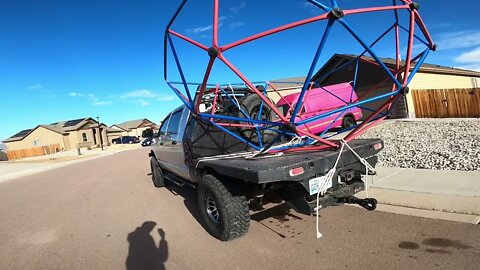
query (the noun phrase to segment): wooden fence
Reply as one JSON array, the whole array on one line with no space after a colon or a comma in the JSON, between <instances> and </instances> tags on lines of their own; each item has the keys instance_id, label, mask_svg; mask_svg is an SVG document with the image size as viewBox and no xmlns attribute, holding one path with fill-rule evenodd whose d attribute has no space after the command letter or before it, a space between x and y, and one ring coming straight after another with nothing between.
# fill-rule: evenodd
<instances>
[{"instance_id":1,"label":"wooden fence","mask_svg":"<svg viewBox=\"0 0 480 270\"><path fill-rule=\"evenodd\" d=\"M8 160L14 160L22 158L32 157L46 155L52 154L57 152L60 151L60 144L52 144L52 145L36 147L25 149L13 150L7 151L7 154Z\"/></svg>"},{"instance_id":2,"label":"wooden fence","mask_svg":"<svg viewBox=\"0 0 480 270\"><path fill-rule=\"evenodd\" d=\"M480 117L480 88L475 89L452 89L418 90L413 90L412 93L415 109L415 116L421 118L443 118L456 117L460 118L469 117Z\"/></svg>"}]
</instances>

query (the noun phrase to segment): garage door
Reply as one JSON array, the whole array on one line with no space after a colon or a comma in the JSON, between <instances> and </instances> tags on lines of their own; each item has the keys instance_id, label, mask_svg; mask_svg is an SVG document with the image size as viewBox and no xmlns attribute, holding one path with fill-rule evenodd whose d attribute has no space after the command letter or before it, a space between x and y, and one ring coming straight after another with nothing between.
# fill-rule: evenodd
<instances>
[{"instance_id":1,"label":"garage door","mask_svg":"<svg viewBox=\"0 0 480 270\"><path fill-rule=\"evenodd\" d=\"M435 90L413 90L412 92L414 103L416 117L423 118L442 118L457 117L461 118L468 117L480 117L480 89L439 89Z\"/></svg>"}]
</instances>

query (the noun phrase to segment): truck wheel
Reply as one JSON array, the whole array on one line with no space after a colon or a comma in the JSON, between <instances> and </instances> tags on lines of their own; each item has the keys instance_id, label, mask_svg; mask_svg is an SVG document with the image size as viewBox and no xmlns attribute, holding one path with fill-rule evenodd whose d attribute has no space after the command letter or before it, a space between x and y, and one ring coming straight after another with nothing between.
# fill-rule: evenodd
<instances>
[{"instance_id":1,"label":"truck wheel","mask_svg":"<svg viewBox=\"0 0 480 270\"><path fill-rule=\"evenodd\" d=\"M240 106L243 111L248 114L251 119L258 119L260 112L261 114L260 120L267 121L272 121L274 114L270 107L264 104L261 112L260 109L262 102L261 98L255 94L247 94L240 102ZM256 143L259 141L257 132L255 128L244 127L240 127L239 130L240 134L246 139ZM270 143L275 137L277 133L274 131L264 129L259 131L263 143L266 144ZM244 114L239 109L238 114L238 118L246 118ZM275 102L269 100L273 103Z\"/></svg>"},{"instance_id":2,"label":"truck wheel","mask_svg":"<svg viewBox=\"0 0 480 270\"><path fill-rule=\"evenodd\" d=\"M347 116L345 116L342 121L342 128L348 128L352 127L356 125L356 122L353 116L349 115Z\"/></svg>"},{"instance_id":3,"label":"truck wheel","mask_svg":"<svg viewBox=\"0 0 480 270\"><path fill-rule=\"evenodd\" d=\"M150 162L151 168L152 181L155 187L159 188L165 186L165 179L162 171L155 157L153 155Z\"/></svg>"},{"instance_id":4,"label":"truck wheel","mask_svg":"<svg viewBox=\"0 0 480 270\"><path fill-rule=\"evenodd\" d=\"M221 182L215 176L207 174L202 177L199 184L198 197L198 202L202 219L208 232L217 239L224 241L228 241L244 235L248 231L250 223L250 216L248 204L246 197L241 194L237 194L231 191Z\"/></svg>"}]
</instances>

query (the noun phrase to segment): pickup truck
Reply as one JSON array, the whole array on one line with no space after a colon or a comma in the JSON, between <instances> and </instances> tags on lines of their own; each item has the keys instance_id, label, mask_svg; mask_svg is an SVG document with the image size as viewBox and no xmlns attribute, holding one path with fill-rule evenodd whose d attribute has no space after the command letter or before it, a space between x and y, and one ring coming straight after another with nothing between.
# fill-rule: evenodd
<instances>
[{"instance_id":1,"label":"pickup truck","mask_svg":"<svg viewBox=\"0 0 480 270\"><path fill-rule=\"evenodd\" d=\"M279 203L286 202L297 212L310 215L316 211L317 199L315 180L325 175L332 169L339 154L339 149L330 148L322 151L304 151L274 155L252 156L252 149L194 114L185 106L180 106L169 114L162 123L158 136L149 153L153 185L157 187L173 184L180 186L189 186L198 190L198 204L204 226L211 235L224 242L241 236L248 232L250 221L250 205L261 205L270 202ZM356 203L370 211L376 208L376 199L359 199L353 196L365 188L361 177L366 173L365 167L352 152L344 148L332 181L332 185L325 194L318 197L321 208L348 203ZM350 147L373 167L377 164L377 154L383 147L383 141L379 139L359 139L349 142Z\"/></svg>"}]
</instances>

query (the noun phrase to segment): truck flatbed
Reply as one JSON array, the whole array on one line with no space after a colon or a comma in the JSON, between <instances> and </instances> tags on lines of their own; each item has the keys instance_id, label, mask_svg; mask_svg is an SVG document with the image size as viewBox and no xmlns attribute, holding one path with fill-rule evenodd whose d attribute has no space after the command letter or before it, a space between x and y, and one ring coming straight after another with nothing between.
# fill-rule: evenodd
<instances>
[{"instance_id":1,"label":"truck flatbed","mask_svg":"<svg viewBox=\"0 0 480 270\"><path fill-rule=\"evenodd\" d=\"M198 159L194 161L198 169L210 168L219 174L230 177L257 184L285 181L301 181L325 174L333 167L339 153L339 149L327 149L322 151L299 152L275 156L262 156L254 158L239 157L229 158L213 158ZM376 159L376 155L383 147L383 141L380 139L358 139L350 142L349 144L352 149L369 162L372 157ZM358 160L348 148L343 149L342 157L337 166L339 170L343 167L353 164L358 164ZM297 176L290 176L290 170L299 167L303 167L304 173Z\"/></svg>"}]
</instances>

